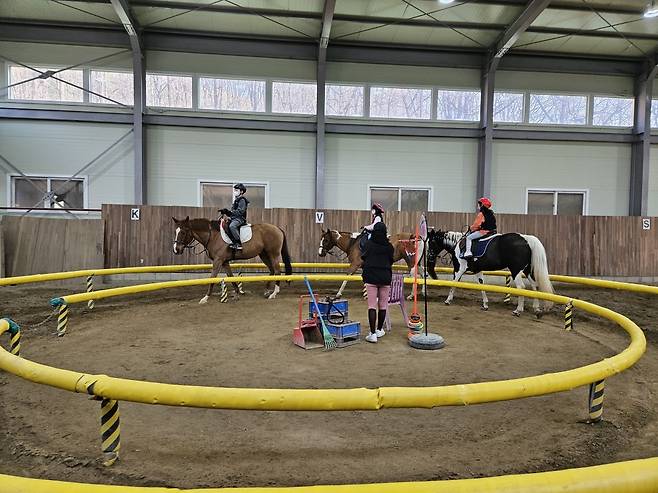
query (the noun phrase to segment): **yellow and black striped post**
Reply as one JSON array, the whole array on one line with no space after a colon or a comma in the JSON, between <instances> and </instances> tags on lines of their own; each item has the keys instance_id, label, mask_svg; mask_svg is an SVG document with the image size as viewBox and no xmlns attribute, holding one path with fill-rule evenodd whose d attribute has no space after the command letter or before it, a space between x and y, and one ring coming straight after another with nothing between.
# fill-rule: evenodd
<instances>
[{"instance_id":1,"label":"yellow and black striped post","mask_svg":"<svg viewBox=\"0 0 658 493\"><path fill-rule=\"evenodd\" d=\"M598 423L602 418L605 382L604 379L590 384L589 390L589 423Z\"/></svg>"},{"instance_id":2,"label":"yellow and black striped post","mask_svg":"<svg viewBox=\"0 0 658 493\"><path fill-rule=\"evenodd\" d=\"M119 458L120 442L120 417L118 401L110 399L102 399L101 404L101 430L102 442L103 466L110 466L116 462Z\"/></svg>"},{"instance_id":3,"label":"yellow and black striped post","mask_svg":"<svg viewBox=\"0 0 658 493\"><path fill-rule=\"evenodd\" d=\"M573 304L571 300L565 305L564 314L564 328L567 332L573 329Z\"/></svg>"},{"instance_id":4,"label":"yellow and black striped post","mask_svg":"<svg viewBox=\"0 0 658 493\"><path fill-rule=\"evenodd\" d=\"M66 303L62 303L59 307L59 310L57 326L57 336L60 337L64 336L66 332L68 323L69 308Z\"/></svg>"},{"instance_id":5,"label":"yellow and black striped post","mask_svg":"<svg viewBox=\"0 0 658 493\"><path fill-rule=\"evenodd\" d=\"M21 335L20 326L12 320L8 318L3 319L9 324L8 332L10 339L10 353L16 356L20 356L20 352L21 344L20 345Z\"/></svg>"},{"instance_id":6,"label":"yellow and black striped post","mask_svg":"<svg viewBox=\"0 0 658 493\"><path fill-rule=\"evenodd\" d=\"M243 284L242 282L238 282L237 285L239 294L245 294L245 291L243 289Z\"/></svg>"},{"instance_id":7,"label":"yellow and black striped post","mask_svg":"<svg viewBox=\"0 0 658 493\"><path fill-rule=\"evenodd\" d=\"M223 278L220 282L220 302L225 304L228 300L228 292L226 284Z\"/></svg>"},{"instance_id":8,"label":"yellow and black striped post","mask_svg":"<svg viewBox=\"0 0 658 493\"><path fill-rule=\"evenodd\" d=\"M508 288L512 287L511 286L511 280L512 282L511 276L506 276L505 285ZM506 293L504 298L503 301L505 303L510 303L511 301L511 295L510 293Z\"/></svg>"},{"instance_id":9,"label":"yellow and black striped post","mask_svg":"<svg viewBox=\"0 0 658 493\"><path fill-rule=\"evenodd\" d=\"M93 292L94 289L93 284L93 274L89 276L88 276L86 280L86 287L87 285L86 292L88 293ZM87 305L89 309L93 309L94 307L94 300L87 300Z\"/></svg>"}]
</instances>

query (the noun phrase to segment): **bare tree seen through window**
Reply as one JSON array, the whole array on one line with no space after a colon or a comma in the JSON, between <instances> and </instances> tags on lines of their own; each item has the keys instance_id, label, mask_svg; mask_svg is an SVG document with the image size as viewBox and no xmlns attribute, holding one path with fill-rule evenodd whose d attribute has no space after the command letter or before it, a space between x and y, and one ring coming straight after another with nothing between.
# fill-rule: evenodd
<instances>
[{"instance_id":1,"label":"bare tree seen through window","mask_svg":"<svg viewBox=\"0 0 658 493\"><path fill-rule=\"evenodd\" d=\"M593 119L593 124L600 126L633 127L634 104L634 100L630 98L604 97L594 96Z\"/></svg>"},{"instance_id":2,"label":"bare tree seen through window","mask_svg":"<svg viewBox=\"0 0 658 493\"><path fill-rule=\"evenodd\" d=\"M512 123L519 123L523 122L524 116L524 93L495 92L494 97L494 113L493 118L495 122Z\"/></svg>"},{"instance_id":3,"label":"bare tree seen through window","mask_svg":"<svg viewBox=\"0 0 658 493\"><path fill-rule=\"evenodd\" d=\"M208 78L202 77L199 82L200 92L200 108L231 111L265 112L266 86L266 81L231 79Z\"/></svg>"},{"instance_id":4,"label":"bare tree seen through window","mask_svg":"<svg viewBox=\"0 0 658 493\"><path fill-rule=\"evenodd\" d=\"M479 91L445 90L439 90L437 94L437 118L440 120L477 121L480 119L480 100L481 96Z\"/></svg>"},{"instance_id":5,"label":"bare tree seen through window","mask_svg":"<svg viewBox=\"0 0 658 493\"><path fill-rule=\"evenodd\" d=\"M272 87L272 111L275 113L285 113L315 115L316 111L316 106L317 96L315 83L277 82L273 82Z\"/></svg>"},{"instance_id":6,"label":"bare tree seen through window","mask_svg":"<svg viewBox=\"0 0 658 493\"><path fill-rule=\"evenodd\" d=\"M364 115L364 86L342 85L327 85L326 87L325 110L326 114L330 116L349 116L358 117Z\"/></svg>"},{"instance_id":7,"label":"bare tree seen through window","mask_svg":"<svg viewBox=\"0 0 658 493\"><path fill-rule=\"evenodd\" d=\"M9 99L37 101L72 102L83 102L83 90L50 77L43 79L37 79L14 86L9 89ZM10 66L9 73L9 83L13 84L40 76L40 73L25 67L15 66ZM83 86L83 70L67 70L57 73L56 77L81 87ZM59 70L51 67L34 67L41 72L54 71Z\"/></svg>"},{"instance_id":8,"label":"bare tree seen through window","mask_svg":"<svg viewBox=\"0 0 658 493\"><path fill-rule=\"evenodd\" d=\"M550 95L535 94L531 94L530 99L530 123L549 124L578 125L584 125L587 121L587 96L548 94Z\"/></svg>"},{"instance_id":9,"label":"bare tree seen through window","mask_svg":"<svg viewBox=\"0 0 658 493\"><path fill-rule=\"evenodd\" d=\"M390 87L372 87L370 93L370 116L382 118L419 119L430 119L431 113L431 89L402 88Z\"/></svg>"},{"instance_id":10,"label":"bare tree seen through window","mask_svg":"<svg viewBox=\"0 0 658 493\"><path fill-rule=\"evenodd\" d=\"M146 74L146 101L148 106L160 107L183 108L192 108L192 77L188 76L180 76L157 74Z\"/></svg>"},{"instance_id":11,"label":"bare tree seen through window","mask_svg":"<svg viewBox=\"0 0 658 493\"><path fill-rule=\"evenodd\" d=\"M102 95L124 104L129 105L134 105L134 87L133 74L129 72L102 71L92 70L90 74L90 89L94 92ZM90 94L90 102L102 104L116 104L111 101L102 98L94 94Z\"/></svg>"}]
</instances>

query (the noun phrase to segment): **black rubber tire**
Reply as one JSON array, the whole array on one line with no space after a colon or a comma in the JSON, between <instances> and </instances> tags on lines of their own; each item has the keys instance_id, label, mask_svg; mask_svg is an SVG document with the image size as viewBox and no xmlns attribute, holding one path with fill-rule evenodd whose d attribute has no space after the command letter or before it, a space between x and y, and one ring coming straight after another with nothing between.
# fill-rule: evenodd
<instances>
[{"instance_id":1,"label":"black rubber tire","mask_svg":"<svg viewBox=\"0 0 658 493\"><path fill-rule=\"evenodd\" d=\"M432 333L428 333L427 336L423 333L419 334L412 335L408 340L409 344L412 348L424 350L435 350L443 348L445 345L445 340L440 335Z\"/></svg>"}]
</instances>

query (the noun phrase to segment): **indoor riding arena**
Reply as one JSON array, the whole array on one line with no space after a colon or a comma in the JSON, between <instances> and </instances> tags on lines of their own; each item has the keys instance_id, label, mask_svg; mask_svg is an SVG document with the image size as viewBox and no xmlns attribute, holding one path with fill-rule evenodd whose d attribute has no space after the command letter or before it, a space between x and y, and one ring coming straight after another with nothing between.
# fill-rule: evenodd
<instances>
[{"instance_id":1,"label":"indoor riding arena","mask_svg":"<svg viewBox=\"0 0 658 493\"><path fill-rule=\"evenodd\" d=\"M0 325L0 493L348 492L645 493L658 491L658 2L641 0L2 0L0 7Z\"/></svg>"}]
</instances>

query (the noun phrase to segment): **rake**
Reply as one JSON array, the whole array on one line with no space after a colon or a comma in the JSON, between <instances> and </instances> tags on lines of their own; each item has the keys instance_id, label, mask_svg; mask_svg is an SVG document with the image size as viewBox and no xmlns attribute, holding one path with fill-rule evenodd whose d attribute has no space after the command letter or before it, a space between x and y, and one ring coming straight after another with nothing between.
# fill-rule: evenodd
<instances>
[{"instance_id":1,"label":"rake","mask_svg":"<svg viewBox=\"0 0 658 493\"><path fill-rule=\"evenodd\" d=\"M323 337L324 341L324 347L328 350L337 348L337 344L332 335L327 328L323 317L318 305L314 294L310 284L307 277L305 275L304 280L315 309L320 319L322 330Z\"/></svg>"}]
</instances>

